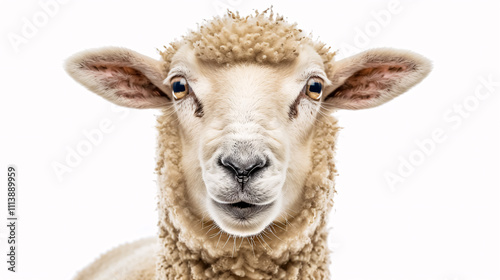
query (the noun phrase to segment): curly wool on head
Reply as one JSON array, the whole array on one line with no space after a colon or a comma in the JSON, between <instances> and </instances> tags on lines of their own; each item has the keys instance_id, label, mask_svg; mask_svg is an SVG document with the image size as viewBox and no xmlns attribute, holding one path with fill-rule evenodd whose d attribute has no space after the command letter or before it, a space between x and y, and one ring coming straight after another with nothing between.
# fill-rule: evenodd
<instances>
[{"instance_id":1,"label":"curly wool on head","mask_svg":"<svg viewBox=\"0 0 500 280\"><path fill-rule=\"evenodd\" d=\"M257 11L252 15L241 17L238 12L234 13L229 11L222 17L216 17L200 26L198 30L190 32L180 40L174 42L160 52L168 70L173 56L180 47L187 44L192 46L197 57L203 61L223 64L227 63L250 62L265 64L275 64L292 61L300 54L300 49L305 45L311 45L322 58L325 65L330 62L335 54L324 43L313 40L297 27L297 23L289 23L280 15L274 15L272 9L268 9L261 13Z\"/></svg>"}]
</instances>

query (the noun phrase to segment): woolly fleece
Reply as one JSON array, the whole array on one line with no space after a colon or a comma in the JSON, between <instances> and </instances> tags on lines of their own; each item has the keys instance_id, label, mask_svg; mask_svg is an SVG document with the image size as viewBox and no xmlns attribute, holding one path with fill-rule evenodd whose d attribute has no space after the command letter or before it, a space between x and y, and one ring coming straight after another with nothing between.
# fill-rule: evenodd
<instances>
[{"instance_id":1,"label":"woolly fleece","mask_svg":"<svg viewBox=\"0 0 500 280\"><path fill-rule=\"evenodd\" d=\"M155 264L156 258L155 252L158 246L157 242L157 238L146 238L127 244L122 245L106 253L99 258L79 273L73 280L141 280L146 279L150 280L155 279L156 268Z\"/></svg>"},{"instance_id":2,"label":"woolly fleece","mask_svg":"<svg viewBox=\"0 0 500 280\"><path fill-rule=\"evenodd\" d=\"M186 197L186 185L181 166L181 146L178 121L171 111L164 110L158 118L158 142L157 157L159 230L157 239L143 240L116 248L104 255L77 275L76 280L93 279L141 280L148 279L329 279L329 255L326 226L327 216L333 204L335 167L334 162L334 146L338 129L336 118L330 116L318 116L313 137L312 168L305 183L302 207L286 225L276 223L257 236L245 238L235 237L222 232L212 221L207 221L193 213ZM265 12L244 18L229 12L226 16L207 22L196 31L191 32L181 40L173 43L161 53L165 66L164 72L168 72L173 55L183 44L190 44L199 58L204 61L220 64L243 62L270 64L289 62L297 57L301 45L306 44L313 46L323 59L327 73L331 68L330 62L334 55L321 43L312 40L301 31L278 16L274 18L273 11ZM153 259L156 254L156 267Z\"/></svg>"},{"instance_id":3,"label":"woolly fleece","mask_svg":"<svg viewBox=\"0 0 500 280\"><path fill-rule=\"evenodd\" d=\"M224 17L216 17L210 21L207 21L195 31L190 32L180 40L175 41L160 52L165 63L167 73L173 56L183 45L190 45L194 50L197 57L203 61L224 64L242 62L249 62L263 64L275 64L293 61L299 54L301 48L305 45L311 45L321 57L326 67L326 73L329 73L330 63L335 54L324 43L313 40L300 29L296 28L296 23L289 23L280 15L274 15L272 9L268 9L260 13L256 11L254 15L242 17L238 13L228 12Z\"/></svg>"},{"instance_id":4,"label":"woolly fleece","mask_svg":"<svg viewBox=\"0 0 500 280\"><path fill-rule=\"evenodd\" d=\"M323 116L316 120L312 158L312 169L305 183L302 207L286 225L277 224L268 228L260 235L250 238L242 238L228 235L219 231L211 222L205 223L191 211L185 192L187 188L180 164L181 153L177 119L166 111L158 119L159 139L157 168L159 193L158 200L160 249L157 262L157 279L329 279L329 251L327 247L327 234L326 229L327 215L333 204L335 167L334 162L334 146L338 129L336 118Z\"/></svg>"},{"instance_id":5,"label":"woolly fleece","mask_svg":"<svg viewBox=\"0 0 500 280\"><path fill-rule=\"evenodd\" d=\"M328 214L333 204L335 167L334 162L334 147L339 129L336 119L332 116L321 116L316 122L313 140L315 144L312 153L312 168L305 183L302 207L286 225L278 224L268 227L261 235L248 238L231 236L221 232L212 222L204 222L190 210L186 194L186 187L180 164L181 152L177 118L166 110L158 119L159 138L157 169L158 175L158 191L159 233L158 238L150 238L123 245L105 254L78 274L75 280L92 279L96 280L113 279L119 280L186 279L330 279L326 224Z\"/></svg>"}]
</instances>

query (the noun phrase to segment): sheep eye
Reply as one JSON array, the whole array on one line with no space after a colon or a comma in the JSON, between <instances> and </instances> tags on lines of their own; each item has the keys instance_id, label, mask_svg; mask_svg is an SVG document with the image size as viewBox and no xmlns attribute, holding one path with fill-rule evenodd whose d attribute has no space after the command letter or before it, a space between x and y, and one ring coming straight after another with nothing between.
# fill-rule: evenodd
<instances>
[{"instance_id":1,"label":"sheep eye","mask_svg":"<svg viewBox=\"0 0 500 280\"><path fill-rule=\"evenodd\" d=\"M322 97L323 81L319 78L315 77L308 79L306 86L306 95L313 99L314 100L318 100Z\"/></svg>"},{"instance_id":2,"label":"sheep eye","mask_svg":"<svg viewBox=\"0 0 500 280\"><path fill-rule=\"evenodd\" d=\"M188 84L185 78L181 77L176 77L172 79L171 83L172 93L174 97L176 100L181 99L186 96L189 92L189 89Z\"/></svg>"}]
</instances>

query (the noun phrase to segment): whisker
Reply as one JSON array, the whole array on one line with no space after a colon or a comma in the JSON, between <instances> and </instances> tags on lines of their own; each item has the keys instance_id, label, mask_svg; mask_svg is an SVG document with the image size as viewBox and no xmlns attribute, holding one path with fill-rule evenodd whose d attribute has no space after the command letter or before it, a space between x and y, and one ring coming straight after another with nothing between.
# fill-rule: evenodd
<instances>
[{"instance_id":1,"label":"whisker","mask_svg":"<svg viewBox=\"0 0 500 280\"><path fill-rule=\"evenodd\" d=\"M265 230L260 233L271 240L273 240L266 234Z\"/></svg>"},{"instance_id":2,"label":"whisker","mask_svg":"<svg viewBox=\"0 0 500 280\"><path fill-rule=\"evenodd\" d=\"M282 241L284 241L276 235L273 230L275 229L273 228L274 229L269 231L279 240ZM273 225L270 226L273 227Z\"/></svg>"},{"instance_id":3,"label":"whisker","mask_svg":"<svg viewBox=\"0 0 500 280\"><path fill-rule=\"evenodd\" d=\"M295 228L296 228L296 225L292 223L291 224L285 216L285 218L286 222L291 226ZM294 218L294 217L285 211L285 214L290 216L290 217Z\"/></svg>"},{"instance_id":4,"label":"whisker","mask_svg":"<svg viewBox=\"0 0 500 280\"><path fill-rule=\"evenodd\" d=\"M214 223L208 230L205 234L208 235L209 232L216 228L218 228L218 226Z\"/></svg>"},{"instance_id":5,"label":"whisker","mask_svg":"<svg viewBox=\"0 0 500 280\"><path fill-rule=\"evenodd\" d=\"M220 230L218 232L209 236L209 239L215 238L216 237L223 232Z\"/></svg>"},{"instance_id":6,"label":"whisker","mask_svg":"<svg viewBox=\"0 0 500 280\"><path fill-rule=\"evenodd\" d=\"M249 243L252 249L252 252L255 259L255 253L253 243L254 245L253 238L254 237L249 237L251 238L247 238L247 240Z\"/></svg>"},{"instance_id":7,"label":"whisker","mask_svg":"<svg viewBox=\"0 0 500 280\"><path fill-rule=\"evenodd\" d=\"M268 247L271 252L272 250L272 249L269 245L263 238L260 233L258 236L257 234L257 238L260 244L265 248L266 248L266 246L267 244L267 248ZM264 244L263 244L262 241L263 243L264 241ZM265 244L266 244L266 245L265 245L264 245Z\"/></svg>"},{"instance_id":8,"label":"whisker","mask_svg":"<svg viewBox=\"0 0 500 280\"><path fill-rule=\"evenodd\" d=\"M233 244L232 257L234 257L234 255L236 247L236 236L233 236L233 239L234 243Z\"/></svg>"},{"instance_id":9,"label":"whisker","mask_svg":"<svg viewBox=\"0 0 500 280\"><path fill-rule=\"evenodd\" d=\"M238 251L241 247L244 240L243 236L242 238L241 236L241 241L239 246L238 249Z\"/></svg>"},{"instance_id":10,"label":"whisker","mask_svg":"<svg viewBox=\"0 0 500 280\"><path fill-rule=\"evenodd\" d=\"M216 250L218 247L219 243L222 236L222 234L220 234L219 238L216 245Z\"/></svg>"},{"instance_id":11,"label":"whisker","mask_svg":"<svg viewBox=\"0 0 500 280\"><path fill-rule=\"evenodd\" d=\"M225 248L226 245L231 237L231 235L228 235L228 237L222 248L222 249Z\"/></svg>"},{"instance_id":12,"label":"whisker","mask_svg":"<svg viewBox=\"0 0 500 280\"><path fill-rule=\"evenodd\" d=\"M273 224L282 230L285 231L286 231L288 230L284 228L275 223ZM277 221L280 223L282 222Z\"/></svg>"}]
</instances>

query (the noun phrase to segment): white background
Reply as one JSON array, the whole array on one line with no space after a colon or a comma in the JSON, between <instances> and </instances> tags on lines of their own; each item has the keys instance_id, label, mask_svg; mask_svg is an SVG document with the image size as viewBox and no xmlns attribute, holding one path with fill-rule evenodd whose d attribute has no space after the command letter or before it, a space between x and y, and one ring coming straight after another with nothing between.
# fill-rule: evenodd
<instances>
[{"instance_id":1,"label":"white background","mask_svg":"<svg viewBox=\"0 0 500 280\"><path fill-rule=\"evenodd\" d=\"M473 280L500 279L499 106L499 1L401 1L398 9L387 22L377 23L375 17L388 7L389 1L255 1L233 0L182 1L66 1L48 16L41 4L50 0L35 1L2 1L0 5L0 59L1 82L0 121L0 218L0 279L68 279L100 254L117 245L156 234L154 155L156 130L154 110L119 110L73 81L62 69L64 58L83 49L110 45L127 47L153 57L159 57L156 50L227 7L247 14L274 5L273 9L340 52L339 58L369 48L387 46L413 50L433 60L434 69L428 78L407 93L386 105L365 111L344 111L337 114L343 127L337 149L338 181L329 244L333 251L331 269L335 280L383 279L388 280ZM6 255L6 166L13 163L19 168L18 215L18 273L7 272ZM84 132L98 129L101 121L110 122L112 127L85 157L59 179L53 168L55 162L65 164L69 151L86 141ZM430 138L435 129L441 129L445 139L423 157L416 143ZM400 175L397 167L414 155L414 171L402 175L403 181L391 186L384 177L389 173ZM452 110L466 102L466 117L461 117ZM489 92L481 85L480 79L497 81ZM36 23L36 31L23 35L27 22ZM25 38L20 44L11 43L13 35ZM474 95L476 90L487 95L479 100ZM349 45L357 49L343 50Z\"/></svg>"}]
</instances>

